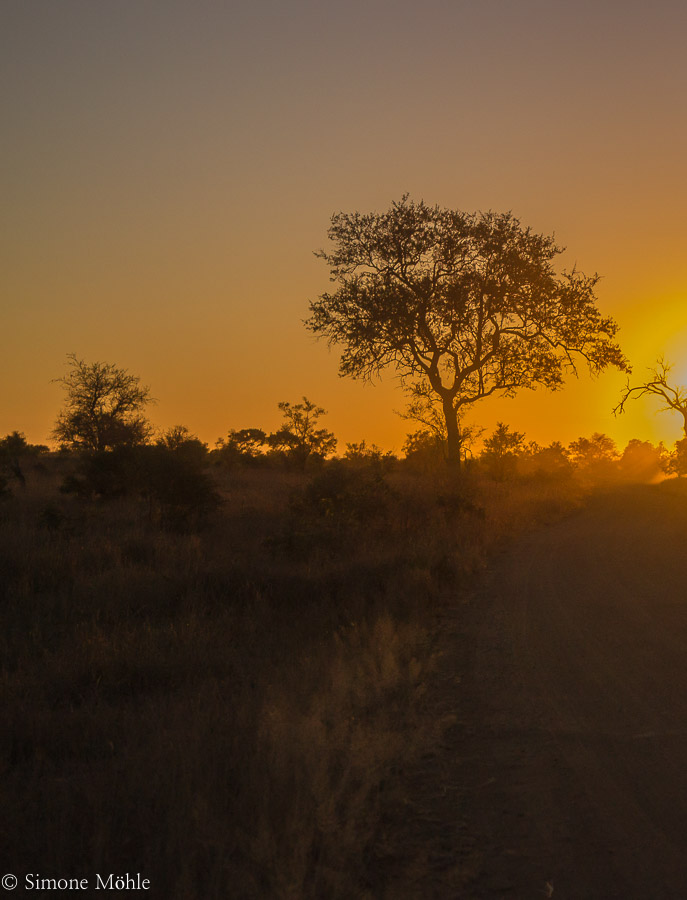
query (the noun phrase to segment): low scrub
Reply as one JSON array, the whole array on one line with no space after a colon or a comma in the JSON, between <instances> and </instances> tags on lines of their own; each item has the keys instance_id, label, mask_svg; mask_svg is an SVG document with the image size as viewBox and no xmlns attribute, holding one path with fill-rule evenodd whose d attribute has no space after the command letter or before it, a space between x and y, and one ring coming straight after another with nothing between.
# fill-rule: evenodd
<instances>
[{"instance_id":1,"label":"low scrub","mask_svg":"<svg viewBox=\"0 0 687 900\"><path fill-rule=\"evenodd\" d=\"M481 483L478 477L421 476L400 468L386 474L375 464L326 463L313 473L264 468L215 468L212 481L197 482L198 497L222 496L225 501L201 529L159 527L174 514L164 507L167 490L175 502L197 500L188 471L169 450L133 455L91 455L75 467L68 458L50 458L46 472L0 506L0 563L3 569L0 700L5 726L0 740L1 802L6 821L5 850L17 870L50 872L141 871L161 897L368 897L367 866L393 774L440 737L422 725L422 694L434 663L432 639L436 606L454 601L456 591L483 565L489 551L512 534L574 501L548 486ZM71 470L71 494L57 490Z\"/></svg>"}]
</instances>

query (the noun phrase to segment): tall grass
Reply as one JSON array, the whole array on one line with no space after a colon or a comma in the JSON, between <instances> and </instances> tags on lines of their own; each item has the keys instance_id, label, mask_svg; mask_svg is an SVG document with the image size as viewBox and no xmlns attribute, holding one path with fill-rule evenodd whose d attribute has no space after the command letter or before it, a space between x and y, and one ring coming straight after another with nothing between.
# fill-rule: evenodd
<instances>
[{"instance_id":1,"label":"tall grass","mask_svg":"<svg viewBox=\"0 0 687 900\"><path fill-rule=\"evenodd\" d=\"M371 897L368 866L389 776L439 738L440 723L429 729L422 708L423 691L433 664L432 611L454 595L508 535L577 501L575 489L558 484L492 484L400 472L382 481L375 472L335 468L316 476L266 469L214 473L224 504L196 534L162 529L135 499L122 498L106 503L61 495L57 488L70 463L56 458L42 471L28 472L27 487L1 505L0 560L3 576L0 690L4 726L0 740L2 838L8 870L66 877L130 871L151 879L155 897Z\"/></svg>"}]
</instances>

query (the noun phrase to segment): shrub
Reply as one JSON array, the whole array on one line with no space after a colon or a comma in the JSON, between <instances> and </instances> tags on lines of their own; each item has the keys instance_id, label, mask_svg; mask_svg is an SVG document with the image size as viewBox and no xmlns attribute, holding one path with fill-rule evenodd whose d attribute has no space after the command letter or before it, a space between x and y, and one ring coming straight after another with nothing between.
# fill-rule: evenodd
<instances>
[{"instance_id":1,"label":"shrub","mask_svg":"<svg viewBox=\"0 0 687 900\"><path fill-rule=\"evenodd\" d=\"M517 456L524 451L524 433L512 432L510 427L502 422L498 422L495 430L491 436L484 441L484 451L479 458L489 475L496 481L503 481L513 477L517 468Z\"/></svg>"},{"instance_id":2,"label":"shrub","mask_svg":"<svg viewBox=\"0 0 687 900\"><path fill-rule=\"evenodd\" d=\"M410 463L411 467L423 471L430 471L442 467L446 460L446 442L444 438L432 431L420 429L408 435L402 449L406 460Z\"/></svg>"},{"instance_id":3,"label":"shrub","mask_svg":"<svg viewBox=\"0 0 687 900\"><path fill-rule=\"evenodd\" d=\"M203 464L208 455L208 446L184 426L178 425L166 430L157 441L156 445L180 455L199 465Z\"/></svg>"},{"instance_id":4,"label":"shrub","mask_svg":"<svg viewBox=\"0 0 687 900\"><path fill-rule=\"evenodd\" d=\"M383 517L386 511L389 497L389 488L382 475L373 469L354 469L339 462L332 462L312 480L305 490L300 506L304 506L319 515L342 524L360 524Z\"/></svg>"},{"instance_id":5,"label":"shrub","mask_svg":"<svg viewBox=\"0 0 687 900\"><path fill-rule=\"evenodd\" d=\"M81 460L76 474L66 477L61 489L64 493L74 493L83 498L110 500L117 497L131 496L148 501L150 516L162 524L176 527L199 523L220 502L212 481L203 468L197 452L186 453L183 448L172 450L161 443L154 446L130 447L122 446L85 455Z\"/></svg>"},{"instance_id":6,"label":"shrub","mask_svg":"<svg viewBox=\"0 0 687 900\"><path fill-rule=\"evenodd\" d=\"M237 430L233 429L229 431L227 440L220 438L217 443L217 448L214 453L219 461L226 466L232 466L238 464L254 464L265 459L264 448L267 442L267 435L262 429L254 428L245 428Z\"/></svg>"},{"instance_id":7,"label":"shrub","mask_svg":"<svg viewBox=\"0 0 687 900\"><path fill-rule=\"evenodd\" d=\"M182 451L171 451L163 446L141 448L142 465L139 471L139 490L141 495L148 499L153 513L164 523L176 527L196 524L219 505L219 497L209 476L203 469L194 454L187 455Z\"/></svg>"},{"instance_id":8,"label":"shrub","mask_svg":"<svg viewBox=\"0 0 687 900\"><path fill-rule=\"evenodd\" d=\"M333 433L324 428L317 428L320 418L327 414L324 409L315 405L304 396L301 403L293 404L286 401L277 404L284 417L282 427L267 438L267 442L274 450L279 451L297 468L303 469L311 458L324 459L335 451L337 442Z\"/></svg>"},{"instance_id":9,"label":"shrub","mask_svg":"<svg viewBox=\"0 0 687 900\"><path fill-rule=\"evenodd\" d=\"M674 451L665 464L665 469L668 473L675 474L679 476L683 476L687 475L687 437L676 442Z\"/></svg>"}]
</instances>

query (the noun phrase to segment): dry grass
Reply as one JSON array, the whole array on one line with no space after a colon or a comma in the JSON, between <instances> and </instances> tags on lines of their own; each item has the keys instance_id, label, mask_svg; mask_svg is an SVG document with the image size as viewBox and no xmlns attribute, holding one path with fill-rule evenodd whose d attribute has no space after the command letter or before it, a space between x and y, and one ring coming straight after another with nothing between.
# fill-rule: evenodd
<instances>
[{"instance_id":1,"label":"dry grass","mask_svg":"<svg viewBox=\"0 0 687 900\"><path fill-rule=\"evenodd\" d=\"M495 484L395 473L382 492L368 480L344 481L342 491L319 498L306 475L265 469L216 474L225 505L199 534L162 531L132 499L102 504L61 496L57 489L70 461L52 460L44 471L29 472L27 488L1 507L0 556L4 578L0 689L4 727L1 739L3 842L12 870L73 877L113 871L140 872L151 880L157 896L173 898L276 897L365 897L368 891L366 870L389 775L440 737L422 719L422 696L432 658L432 608L449 600L507 537L579 501L575 488L552 484Z\"/></svg>"}]
</instances>

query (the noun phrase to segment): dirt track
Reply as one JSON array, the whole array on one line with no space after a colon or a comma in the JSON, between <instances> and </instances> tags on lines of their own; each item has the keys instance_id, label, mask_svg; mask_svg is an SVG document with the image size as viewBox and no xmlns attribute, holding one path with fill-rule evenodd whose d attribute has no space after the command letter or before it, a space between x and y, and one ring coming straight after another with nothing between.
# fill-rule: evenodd
<instances>
[{"instance_id":1,"label":"dirt track","mask_svg":"<svg viewBox=\"0 0 687 900\"><path fill-rule=\"evenodd\" d=\"M659 487L639 486L596 498L581 512L524 538L497 560L468 603L447 615L443 628L441 672L428 703L429 716L456 717L442 746L406 777L402 834L394 834L383 893L388 898L574 898L578 900L687 898L687 493L666 482Z\"/></svg>"}]
</instances>

